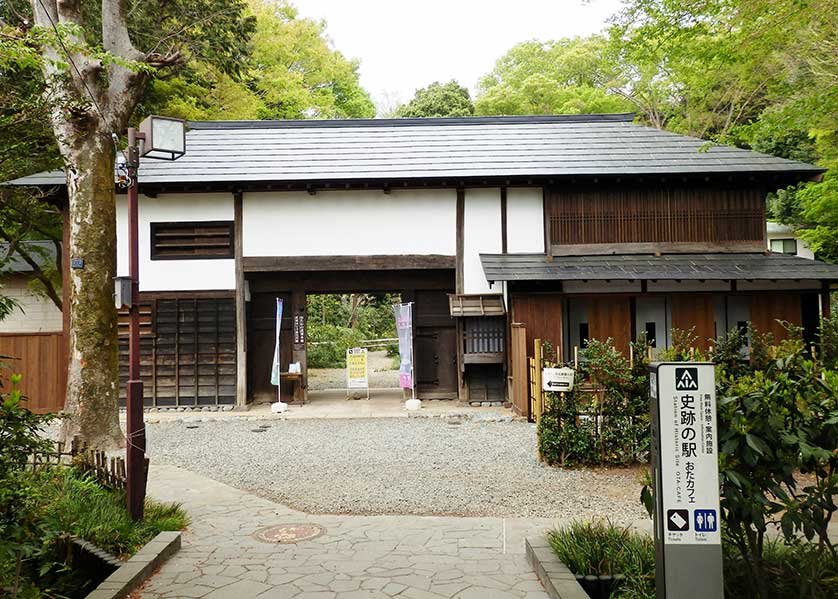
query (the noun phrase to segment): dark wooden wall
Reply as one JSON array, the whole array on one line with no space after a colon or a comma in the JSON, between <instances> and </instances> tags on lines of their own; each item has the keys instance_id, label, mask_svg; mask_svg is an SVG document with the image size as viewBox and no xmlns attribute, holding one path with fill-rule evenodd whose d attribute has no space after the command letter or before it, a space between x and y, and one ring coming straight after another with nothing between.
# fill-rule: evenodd
<instances>
[{"instance_id":1,"label":"dark wooden wall","mask_svg":"<svg viewBox=\"0 0 838 599\"><path fill-rule=\"evenodd\" d=\"M144 387L144 402L146 406L195 406L231 404L235 403L236 373L236 350L235 305L232 297L209 297L184 294L160 296L145 293L141 298L141 357L140 372ZM120 400L124 401L128 367L128 338L127 315L120 315L119 339L120 359Z\"/></svg>"},{"instance_id":2,"label":"dark wooden wall","mask_svg":"<svg viewBox=\"0 0 838 599\"><path fill-rule=\"evenodd\" d=\"M609 338L613 340L615 348L627 353L629 349L629 344L632 339L632 310L630 297L612 295L610 296L595 296L586 298L589 332L592 339L605 340Z\"/></svg>"},{"instance_id":3,"label":"dark wooden wall","mask_svg":"<svg viewBox=\"0 0 838 599\"><path fill-rule=\"evenodd\" d=\"M710 340L716 337L714 295L697 293L695 294L681 294L670 296L669 303L671 310L671 328L685 330L694 329L693 334L697 336L696 346L703 351L709 348Z\"/></svg>"},{"instance_id":4,"label":"dark wooden wall","mask_svg":"<svg viewBox=\"0 0 838 599\"><path fill-rule=\"evenodd\" d=\"M801 325L803 321L801 295L792 293L786 294L767 294L756 296L752 296L750 305L751 313L751 322L755 329L764 333L772 333L775 342L788 338L788 331L777 320L785 321L797 326Z\"/></svg>"},{"instance_id":5,"label":"dark wooden wall","mask_svg":"<svg viewBox=\"0 0 838 599\"><path fill-rule=\"evenodd\" d=\"M754 188L724 189L713 188L637 187L625 186L576 190L545 190L545 210L550 223L549 231L553 245L623 243L746 242L763 241L765 234L764 192Z\"/></svg>"},{"instance_id":6,"label":"dark wooden wall","mask_svg":"<svg viewBox=\"0 0 838 599\"><path fill-rule=\"evenodd\" d=\"M563 344L562 324L563 320L563 305L562 296L555 294L546 294L544 295L513 295L511 299L511 306L512 322L523 324L526 328L526 335L527 357L533 357L533 343L536 338L540 338L544 342L550 342L556 352L561 352Z\"/></svg>"}]
</instances>

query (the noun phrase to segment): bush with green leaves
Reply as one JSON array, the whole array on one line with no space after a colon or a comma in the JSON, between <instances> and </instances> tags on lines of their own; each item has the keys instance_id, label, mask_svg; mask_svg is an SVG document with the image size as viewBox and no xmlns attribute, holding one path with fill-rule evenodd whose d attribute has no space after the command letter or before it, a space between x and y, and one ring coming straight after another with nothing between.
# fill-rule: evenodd
<instances>
[{"instance_id":1,"label":"bush with green leaves","mask_svg":"<svg viewBox=\"0 0 838 599\"><path fill-rule=\"evenodd\" d=\"M41 436L42 428L55 416L35 414L21 405L24 399L19 390L20 376L13 374L10 378L12 389L2 396L0 407L0 577L7 576L14 593L20 587L24 568L27 562L38 559L45 551L41 540L45 533L45 529L37 514L41 499L27 472L27 465L32 455L51 450L51 443Z\"/></svg>"},{"instance_id":2,"label":"bush with green leaves","mask_svg":"<svg viewBox=\"0 0 838 599\"><path fill-rule=\"evenodd\" d=\"M581 360L574 389L566 393L547 393L547 404L538 425L538 440L540 453L547 463L565 466L594 465L628 465L646 458L649 448L649 417L647 389L648 379L648 364L645 360L647 344L642 339L632 347L637 360L630 360L615 348L612 339L604 341L589 340L581 355Z\"/></svg>"},{"instance_id":3,"label":"bush with green leaves","mask_svg":"<svg viewBox=\"0 0 838 599\"><path fill-rule=\"evenodd\" d=\"M795 556L809 556L793 567L803 571L789 597L824 597L823 587L836 580L823 578L824 563L831 563L834 570L838 555L826 531L837 508L838 484L838 375L829 359L834 348L834 322L825 318L820 331L820 343L813 356L803 342L800 327L787 326L789 338L776 343L770 334L762 334L752 329L730 331L727 336L716 340L707 356L695 355L695 359L708 359L716 363L718 409L720 489L723 527L727 547L738 555L737 575L747 583L747 596L762 599L781 596L768 580L782 578L776 571L791 568L788 564L780 566L772 562L767 552L767 536L772 525L777 526L784 541L791 546L805 539L802 549L789 549ZM649 510L653 500L648 488L643 489L642 500ZM681 347L676 358L688 359Z\"/></svg>"},{"instance_id":4,"label":"bush with green leaves","mask_svg":"<svg viewBox=\"0 0 838 599\"><path fill-rule=\"evenodd\" d=\"M346 349L358 347L365 338L363 332L357 329L327 324L311 324L308 331L310 343L308 347L307 359L309 368L343 368L346 364Z\"/></svg>"}]
</instances>

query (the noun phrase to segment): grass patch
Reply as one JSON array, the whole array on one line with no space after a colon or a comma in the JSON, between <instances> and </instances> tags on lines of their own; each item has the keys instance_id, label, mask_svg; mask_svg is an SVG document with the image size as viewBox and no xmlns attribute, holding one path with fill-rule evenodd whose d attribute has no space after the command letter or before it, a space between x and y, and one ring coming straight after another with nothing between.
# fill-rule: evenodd
<instances>
[{"instance_id":1,"label":"grass patch","mask_svg":"<svg viewBox=\"0 0 838 599\"><path fill-rule=\"evenodd\" d=\"M16 483L27 487L30 500L18 530L25 533L18 542L0 551L0 597L16 594L9 589L17 588L18 599L84 597L100 580L94 572L78 570L65 564L58 548L58 537L63 534L76 535L119 557L126 558L150 541L160 532L182 530L188 523L188 517L179 504L163 503L148 499L145 505L145 519L140 522L133 522L125 508L125 492L102 488L91 475L84 474L72 468L58 467L35 473L19 472ZM0 550L5 547L0 538Z\"/></svg>"},{"instance_id":2,"label":"grass patch","mask_svg":"<svg viewBox=\"0 0 838 599\"><path fill-rule=\"evenodd\" d=\"M551 547L563 563L573 572L578 575L620 575L624 577L612 593L610 597L624 599L638 599L655 598L654 584L655 558L653 541L649 536L635 532L628 528L618 527L606 522L576 522L565 528L550 530L547 535Z\"/></svg>"},{"instance_id":3,"label":"grass patch","mask_svg":"<svg viewBox=\"0 0 838 599\"><path fill-rule=\"evenodd\" d=\"M132 521L126 509L124 492L103 488L94 479L71 468L58 468L38 474L35 483L43 500L40 516L40 520L48 529L76 535L115 555L123 557L133 554L160 532L182 530L188 523L188 517L178 504L161 503L151 499L146 499L144 520L139 522Z\"/></svg>"},{"instance_id":4,"label":"grass patch","mask_svg":"<svg viewBox=\"0 0 838 599\"><path fill-rule=\"evenodd\" d=\"M585 523L577 522L567 527L549 531L547 537L551 547L558 557L574 573L580 575L621 575L625 577L610 595L612 599L655 599L655 564L654 543L650 536L604 522ZM838 557L827 551L819 551L816 544L799 541L790 544L778 539L766 542L764 553L767 588L772 599L789 599L838 597ZM747 570L731 543L723 543L724 559L725 597L732 599L747 599L756 595L748 588Z\"/></svg>"}]
</instances>

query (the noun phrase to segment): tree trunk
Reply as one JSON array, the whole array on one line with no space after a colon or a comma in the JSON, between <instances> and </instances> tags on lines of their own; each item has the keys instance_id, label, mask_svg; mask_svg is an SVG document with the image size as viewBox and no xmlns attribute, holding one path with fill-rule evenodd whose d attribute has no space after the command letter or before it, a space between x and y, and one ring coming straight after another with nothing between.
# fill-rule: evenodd
<instances>
[{"instance_id":1,"label":"tree trunk","mask_svg":"<svg viewBox=\"0 0 838 599\"><path fill-rule=\"evenodd\" d=\"M119 427L118 394L119 384L118 361L117 314L113 298L113 278L116 273L116 220L114 182L114 147L109 131L87 131L82 136L69 125L64 137L66 154L70 228L69 259L83 259L83 268L71 268L69 277L70 295L69 365L65 411L70 415L62 425L61 438L66 441L79 434L93 447L112 448L124 446L124 437Z\"/></svg>"}]
</instances>

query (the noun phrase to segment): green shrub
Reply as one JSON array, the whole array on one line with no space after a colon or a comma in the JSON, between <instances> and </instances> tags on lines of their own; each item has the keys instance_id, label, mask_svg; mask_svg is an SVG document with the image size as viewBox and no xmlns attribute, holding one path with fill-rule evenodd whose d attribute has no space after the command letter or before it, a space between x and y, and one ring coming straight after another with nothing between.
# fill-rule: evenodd
<instances>
[{"instance_id":1,"label":"green shrub","mask_svg":"<svg viewBox=\"0 0 838 599\"><path fill-rule=\"evenodd\" d=\"M604 522L588 523L576 522L565 528L550 531L547 536L552 549L573 573L583 575L624 575L623 579L611 595L611 599L655 599L655 565L654 544L650 536ZM765 541L763 557L764 561L764 590L771 599L786 599L838 597L838 556L821 552L816 544L800 541L785 542L781 538ZM732 540L725 533L723 547L725 597L732 599L750 599L758 596L750 586L748 565Z\"/></svg>"},{"instance_id":2,"label":"green shrub","mask_svg":"<svg viewBox=\"0 0 838 599\"><path fill-rule=\"evenodd\" d=\"M582 353L576 384L573 390L563 394L547 392L547 402L538 427L538 442L541 455L547 463L571 467L582 465L626 465L647 459L650 440L647 386L648 380L645 339L633 345L634 354L638 358L632 362L614 347L612 339L604 341L590 340Z\"/></svg>"},{"instance_id":3,"label":"green shrub","mask_svg":"<svg viewBox=\"0 0 838 599\"><path fill-rule=\"evenodd\" d=\"M361 330L327 324L311 324L308 330L310 343L308 348L307 359L309 368L344 368L346 364L346 350L358 346L365 339Z\"/></svg>"},{"instance_id":4,"label":"green shrub","mask_svg":"<svg viewBox=\"0 0 838 599\"><path fill-rule=\"evenodd\" d=\"M652 539L647 535L604 522L585 523L575 522L565 528L551 530L547 535L550 546L564 564L574 573L580 575L620 575L624 577L611 596L626 599L634 598L641 599L654 598L655 551Z\"/></svg>"}]
</instances>

